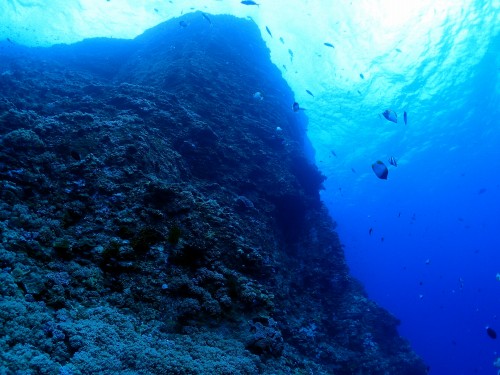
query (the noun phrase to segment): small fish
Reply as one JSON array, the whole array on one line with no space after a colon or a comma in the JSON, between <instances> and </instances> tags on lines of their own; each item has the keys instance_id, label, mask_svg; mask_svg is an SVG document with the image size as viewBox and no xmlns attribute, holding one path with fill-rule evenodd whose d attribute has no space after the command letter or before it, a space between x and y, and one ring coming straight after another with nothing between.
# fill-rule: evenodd
<instances>
[{"instance_id":1,"label":"small fish","mask_svg":"<svg viewBox=\"0 0 500 375\"><path fill-rule=\"evenodd\" d=\"M406 126L407 124L407 113L408 112L404 111L404 122Z\"/></svg>"},{"instance_id":2,"label":"small fish","mask_svg":"<svg viewBox=\"0 0 500 375\"><path fill-rule=\"evenodd\" d=\"M376 175L379 179L387 179L388 175L388 170L386 166L382 161L379 160L372 164L372 169Z\"/></svg>"},{"instance_id":3,"label":"small fish","mask_svg":"<svg viewBox=\"0 0 500 375\"><path fill-rule=\"evenodd\" d=\"M387 120L392 122L397 123L397 113L389 109L386 109L382 114Z\"/></svg>"},{"instance_id":4,"label":"small fish","mask_svg":"<svg viewBox=\"0 0 500 375\"><path fill-rule=\"evenodd\" d=\"M333 44L326 42L325 41L324 45L331 48L335 48Z\"/></svg>"},{"instance_id":5,"label":"small fish","mask_svg":"<svg viewBox=\"0 0 500 375\"><path fill-rule=\"evenodd\" d=\"M306 89L306 92L313 97L314 97L314 96L311 91L310 91Z\"/></svg>"},{"instance_id":6,"label":"small fish","mask_svg":"<svg viewBox=\"0 0 500 375\"><path fill-rule=\"evenodd\" d=\"M279 39L282 44L284 44L285 43L283 37L280 37Z\"/></svg>"},{"instance_id":7,"label":"small fish","mask_svg":"<svg viewBox=\"0 0 500 375\"><path fill-rule=\"evenodd\" d=\"M242 3L240 4L249 5L254 5L259 6L261 5L251 0L244 0L240 2Z\"/></svg>"},{"instance_id":8,"label":"small fish","mask_svg":"<svg viewBox=\"0 0 500 375\"><path fill-rule=\"evenodd\" d=\"M294 55L292 50L290 49L288 49L288 54L289 52L291 62L293 62L293 59Z\"/></svg>"},{"instance_id":9,"label":"small fish","mask_svg":"<svg viewBox=\"0 0 500 375\"><path fill-rule=\"evenodd\" d=\"M331 152L331 154L336 157L337 157L337 155L333 149Z\"/></svg>"},{"instance_id":10,"label":"small fish","mask_svg":"<svg viewBox=\"0 0 500 375\"><path fill-rule=\"evenodd\" d=\"M395 157L391 156L388 161L389 161L390 165L392 165L396 167L398 166L397 159Z\"/></svg>"},{"instance_id":11,"label":"small fish","mask_svg":"<svg viewBox=\"0 0 500 375\"><path fill-rule=\"evenodd\" d=\"M364 79L365 78L363 74L361 72L359 75L361 79Z\"/></svg>"},{"instance_id":12,"label":"small fish","mask_svg":"<svg viewBox=\"0 0 500 375\"><path fill-rule=\"evenodd\" d=\"M396 52L401 53L402 52L401 49L397 48L396 49L395 48Z\"/></svg>"},{"instance_id":13,"label":"small fish","mask_svg":"<svg viewBox=\"0 0 500 375\"><path fill-rule=\"evenodd\" d=\"M253 94L253 98L257 100L263 100L264 98L261 92L256 92Z\"/></svg>"},{"instance_id":14,"label":"small fish","mask_svg":"<svg viewBox=\"0 0 500 375\"><path fill-rule=\"evenodd\" d=\"M486 188L482 188L478 191L478 195L484 194L487 190Z\"/></svg>"},{"instance_id":15,"label":"small fish","mask_svg":"<svg viewBox=\"0 0 500 375\"><path fill-rule=\"evenodd\" d=\"M212 23L210 19L206 14L202 12L202 15L205 20L211 25L212 25Z\"/></svg>"},{"instance_id":16,"label":"small fish","mask_svg":"<svg viewBox=\"0 0 500 375\"><path fill-rule=\"evenodd\" d=\"M300 109L299 103L295 102L294 102L292 106L293 111L295 112L299 112L301 109L302 111L307 109L301 108Z\"/></svg>"},{"instance_id":17,"label":"small fish","mask_svg":"<svg viewBox=\"0 0 500 375\"><path fill-rule=\"evenodd\" d=\"M181 27L186 28L188 25L189 24L184 21L180 21L179 24Z\"/></svg>"},{"instance_id":18,"label":"small fish","mask_svg":"<svg viewBox=\"0 0 500 375\"><path fill-rule=\"evenodd\" d=\"M489 337L493 339L496 339L497 338L497 334L495 330L490 327L487 326L486 328L486 332Z\"/></svg>"},{"instance_id":19,"label":"small fish","mask_svg":"<svg viewBox=\"0 0 500 375\"><path fill-rule=\"evenodd\" d=\"M266 30L271 37L273 37L271 32L269 28L266 26Z\"/></svg>"},{"instance_id":20,"label":"small fish","mask_svg":"<svg viewBox=\"0 0 500 375\"><path fill-rule=\"evenodd\" d=\"M373 231L373 228L370 228L369 231L369 235L371 235Z\"/></svg>"},{"instance_id":21,"label":"small fish","mask_svg":"<svg viewBox=\"0 0 500 375\"><path fill-rule=\"evenodd\" d=\"M353 173L357 173L355 169L353 168L351 168L351 170Z\"/></svg>"}]
</instances>

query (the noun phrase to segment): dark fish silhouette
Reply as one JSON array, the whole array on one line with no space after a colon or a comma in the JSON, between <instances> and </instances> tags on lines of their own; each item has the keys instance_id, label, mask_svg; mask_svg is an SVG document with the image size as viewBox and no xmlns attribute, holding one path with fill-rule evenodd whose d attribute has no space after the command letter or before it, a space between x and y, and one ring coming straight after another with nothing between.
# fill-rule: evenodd
<instances>
[{"instance_id":1,"label":"dark fish silhouette","mask_svg":"<svg viewBox=\"0 0 500 375\"><path fill-rule=\"evenodd\" d=\"M314 97L314 96L311 91L307 90L306 91L307 93L313 97Z\"/></svg>"},{"instance_id":2,"label":"dark fish silhouette","mask_svg":"<svg viewBox=\"0 0 500 375\"><path fill-rule=\"evenodd\" d=\"M382 161L379 160L372 164L372 168L374 172L379 179L387 179L388 175L388 170L386 166Z\"/></svg>"},{"instance_id":3,"label":"dark fish silhouette","mask_svg":"<svg viewBox=\"0 0 500 375\"><path fill-rule=\"evenodd\" d=\"M337 156L334 150L331 151L331 152L333 156L337 157Z\"/></svg>"},{"instance_id":4,"label":"dark fish silhouette","mask_svg":"<svg viewBox=\"0 0 500 375\"><path fill-rule=\"evenodd\" d=\"M323 44L328 47L335 48L333 44L326 42Z\"/></svg>"},{"instance_id":5,"label":"dark fish silhouette","mask_svg":"<svg viewBox=\"0 0 500 375\"><path fill-rule=\"evenodd\" d=\"M490 327L486 327L486 332L489 337L493 339L496 339L497 338L497 334L495 330L494 330Z\"/></svg>"},{"instance_id":6,"label":"dark fish silhouette","mask_svg":"<svg viewBox=\"0 0 500 375\"><path fill-rule=\"evenodd\" d=\"M240 2L242 3L240 4L249 5L254 5L259 6L261 5L251 0L244 0Z\"/></svg>"},{"instance_id":7,"label":"dark fish silhouette","mask_svg":"<svg viewBox=\"0 0 500 375\"><path fill-rule=\"evenodd\" d=\"M304 108L300 108L299 103L295 102L294 102L292 106L293 111L295 112L299 112L301 110L305 110Z\"/></svg>"},{"instance_id":8,"label":"dark fish silhouette","mask_svg":"<svg viewBox=\"0 0 500 375\"><path fill-rule=\"evenodd\" d=\"M282 44L284 44L285 43L283 38L281 36L279 39Z\"/></svg>"},{"instance_id":9,"label":"dark fish silhouette","mask_svg":"<svg viewBox=\"0 0 500 375\"><path fill-rule=\"evenodd\" d=\"M188 25L189 24L184 21L180 21L179 24L181 27L186 28Z\"/></svg>"},{"instance_id":10,"label":"dark fish silhouette","mask_svg":"<svg viewBox=\"0 0 500 375\"><path fill-rule=\"evenodd\" d=\"M404 122L406 126L407 124L407 113L408 112L404 111Z\"/></svg>"},{"instance_id":11,"label":"dark fish silhouette","mask_svg":"<svg viewBox=\"0 0 500 375\"><path fill-rule=\"evenodd\" d=\"M269 28L266 26L266 30L271 37L273 37L271 32Z\"/></svg>"},{"instance_id":12,"label":"dark fish silhouette","mask_svg":"<svg viewBox=\"0 0 500 375\"><path fill-rule=\"evenodd\" d=\"M288 54L289 52L291 62L293 62L293 59L294 55L292 50L290 49L288 49Z\"/></svg>"},{"instance_id":13,"label":"dark fish silhouette","mask_svg":"<svg viewBox=\"0 0 500 375\"><path fill-rule=\"evenodd\" d=\"M371 235L373 231L373 228L370 228L369 231L369 235Z\"/></svg>"},{"instance_id":14,"label":"dark fish silhouette","mask_svg":"<svg viewBox=\"0 0 500 375\"><path fill-rule=\"evenodd\" d=\"M396 167L398 166L397 161L397 159L392 156L389 159L389 163L394 166Z\"/></svg>"},{"instance_id":15,"label":"dark fish silhouette","mask_svg":"<svg viewBox=\"0 0 500 375\"><path fill-rule=\"evenodd\" d=\"M386 109L382 114L387 120L392 122L397 123L397 116L396 112L393 111L389 109Z\"/></svg>"},{"instance_id":16,"label":"dark fish silhouette","mask_svg":"<svg viewBox=\"0 0 500 375\"><path fill-rule=\"evenodd\" d=\"M209 17L204 13L202 13L203 18L211 25L212 25L212 23Z\"/></svg>"},{"instance_id":17,"label":"dark fish silhouette","mask_svg":"<svg viewBox=\"0 0 500 375\"><path fill-rule=\"evenodd\" d=\"M364 75L361 73L359 74L361 79L364 79Z\"/></svg>"}]
</instances>

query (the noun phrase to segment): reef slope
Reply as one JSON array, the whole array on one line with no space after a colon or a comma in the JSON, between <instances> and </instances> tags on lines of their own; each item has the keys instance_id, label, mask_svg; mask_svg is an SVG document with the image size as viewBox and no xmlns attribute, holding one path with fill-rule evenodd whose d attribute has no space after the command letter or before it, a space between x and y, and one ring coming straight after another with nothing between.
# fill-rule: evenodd
<instances>
[{"instance_id":1,"label":"reef slope","mask_svg":"<svg viewBox=\"0 0 500 375\"><path fill-rule=\"evenodd\" d=\"M367 298L361 286L350 277L333 223L318 195L324 178L313 163L306 133L307 117L292 111L293 94L273 64L255 23L227 16L211 16L211 25L197 12L157 26L132 41L101 39L43 49L28 49L5 42L0 45L0 374L58 374L425 374L425 365L397 333L398 320ZM253 97L254 92L262 92L263 100Z\"/></svg>"}]
</instances>

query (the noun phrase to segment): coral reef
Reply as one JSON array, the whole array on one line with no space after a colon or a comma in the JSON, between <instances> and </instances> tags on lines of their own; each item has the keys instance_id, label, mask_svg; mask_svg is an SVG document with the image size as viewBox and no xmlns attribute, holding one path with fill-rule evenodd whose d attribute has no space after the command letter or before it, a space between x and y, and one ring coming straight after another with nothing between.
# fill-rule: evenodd
<instances>
[{"instance_id":1,"label":"coral reef","mask_svg":"<svg viewBox=\"0 0 500 375\"><path fill-rule=\"evenodd\" d=\"M176 19L153 28L132 41L93 39L69 46L34 49L0 44L0 323L0 374L392 374L426 374L425 366L397 332L397 320L366 297L361 286L350 277L333 223L318 195L324 178L307 154L306 116L292 111L293 95L271 60L257 28L252 22L227 16L211 17L213 26L204 21L200 12L183 16L188 27L180 27ZM256 91L264 93L263 101L252 98Z\"/></svg>"}]
</instances>

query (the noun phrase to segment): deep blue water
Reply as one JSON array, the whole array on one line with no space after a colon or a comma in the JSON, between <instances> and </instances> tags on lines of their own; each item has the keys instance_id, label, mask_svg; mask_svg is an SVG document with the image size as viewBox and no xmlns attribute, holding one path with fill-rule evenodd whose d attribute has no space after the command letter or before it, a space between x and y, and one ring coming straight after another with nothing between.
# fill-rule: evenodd
<instances>
[{"instance_id":1,"label":"deep blue water","mask_svg":"<svg viewBox=\"0 0 500 375\"><path fill-rule=\"evenodd\" d=\"M161 21L197 9L210 13L229 13L254 19L261 29L274 61L294 91L309 118L309 136L316 150L317 163L328 178L322 196L336 221L352 273L363 282L369 295L402 320L401 332L431 367L431 374L497 374L492 362L500 355L500 341L489 338L484 329L488 325L500 332L500 282L495 278L500 268L500 0L428 1L411 2L383 1L304 1L291 5L289 1L261 1L260 7L245 7L238 1L148 2L148 6L98 2L88 2L85 7L78 1L46 4L11 0L0 5L0 37L30 45L75 41L87 36L132 37ZM377 159L386 162L392 156L398 159L398 167L389 166L388 180L377 179L370 167ZM399 116L398 124L387 122L380 114L387 109L395 110ZM53 22L39 23L44 12ZM53 17L62 6L66 11L64 16ZM404 110L408 113L408 124L401 123ZM271 37L265 30L266 25L273 32Z\"/></svg>"}]
</instances>

